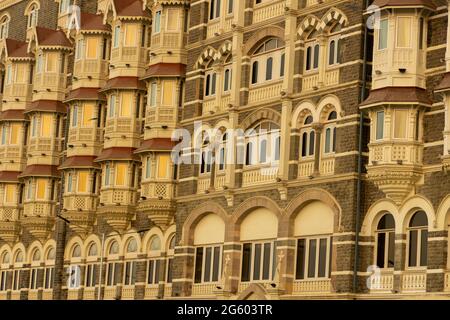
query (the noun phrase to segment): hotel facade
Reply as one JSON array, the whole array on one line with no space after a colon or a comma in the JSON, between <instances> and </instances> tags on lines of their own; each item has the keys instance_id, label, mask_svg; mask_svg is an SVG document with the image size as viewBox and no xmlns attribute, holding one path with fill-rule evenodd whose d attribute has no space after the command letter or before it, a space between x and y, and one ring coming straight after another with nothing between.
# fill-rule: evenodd
<instances>
[{"instance_id":1,"label":"hotel facade","mask_svg":"<svg viewBox=\"0 0 450 320\"><path fill-rule=\"evenodd\" d=\"M387 299L450 298L449 216L450 206L450 26L448 22L450 2L438 0L299 0L0 0L0 300L265 299Z\"/></svg>"}]
</instances>

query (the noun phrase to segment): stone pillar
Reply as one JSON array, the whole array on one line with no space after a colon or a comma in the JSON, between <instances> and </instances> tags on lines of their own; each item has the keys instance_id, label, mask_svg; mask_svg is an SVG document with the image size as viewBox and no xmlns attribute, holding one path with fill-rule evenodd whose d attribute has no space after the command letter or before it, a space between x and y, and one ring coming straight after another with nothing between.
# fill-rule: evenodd
<instances>
[{"instance_id":1,"label":"stone pillar","mask_svg":"<svg viewBox=\"0 0 450 320\"><path fill-rule=\"evenodd\" d=\"M138 259L136 262L136 271L135 290L135 294L134 298L137 300L143 300L145 296L145 287L147 282L146 275L147 262L145 254L140 254L139 256L138 254Z\"/></svg>"},{"instance_id":2,"label":"stone pillar","mask_svg":"<svg viewBox=\"0 0 450 320\"><path fill-rule=\"evenodd\" d=\"M62 300L67 293L67 289L63 289L64 277L64 256L66 241L66 233L67 229L66 222L60 219L56 219L56 245L55 264L54 268L53 291L53 300Z\"/></svg>"},{"instance_id":3,"label":"stone pillar","mask_svg":"<svg viewBox=\"0 0 450 320\"><path fill-rule=\"evenodd\" d=\"M173 274L172 295L176 297L186 297L191 295L192 289L193 276L195 260L195 248L191 246L186 245L184 246L180 244L180 246L175 247L175 251L173 265Z\"/></svg>"},{"instance_id":4,"label":"stone pillar","mask_svg":"<svg viewBox=\"0 0 450 320\"><path fill-rule=\"evenodd\" d=\"M282 105L281 126L280 134L281 138L280 145L280 155L278 177L283 181L287 181L289 178L289 169L290 147L290 138L292 111L292 100L288 98L283 99Z\"/></svg>"},{"instance_id":5,"label":"stone pillar","mask_svg":"<svg viewBox=\"0 0 450 320\"><path fill-rule=\"evenodd\" d=\"M393 289L395 293L401 292L402 283L402 272L407 265L406 256L406 234L395 234L395 249L394 272L394 282Z\"/></svg>"},{"instance_id":6,"label":"stone pillar","mask_svg":"<svg viewBox=\"0 0 450 320\"><path fill-rule=\"evenodd\" d=\"M315 132L315 142L314 149L315 147L314 156L314 171L313 175L316 176L320 174L320 168L321 148L321 135L323 127L323 125L319 123L314 123L312 126Z\"/></svg>"},{"instance_id":7,"label":"stone pillar","mask_svg":"<svg viewBox=\"0 0 450 320\"><path fill-rule=\"evenodd\" d=\"M448 237L448 231L437 231L433 232L429 232L428 237L427 264L427 281L426 292L440 292L444 291L445 287L445 271L447 268L447 259Z\"/></svg>"}]
</instances>

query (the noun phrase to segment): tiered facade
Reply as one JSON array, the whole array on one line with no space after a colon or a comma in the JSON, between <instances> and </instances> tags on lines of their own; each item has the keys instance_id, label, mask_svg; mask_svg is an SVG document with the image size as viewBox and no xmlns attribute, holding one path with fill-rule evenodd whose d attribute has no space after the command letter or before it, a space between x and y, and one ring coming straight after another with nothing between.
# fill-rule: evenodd
<instances>
[{"instance_id":1,"label":"tiered facade","mask_svg":"<svg viewBox=\"0 0 450 320\"><path fill-rule=\"evenodd\" d=\"M27 0L0 0L0 300L101 299L348 299L450 297L450 269L448 232L450 203L450 45L449 4L444 0L376 0L372 3L358 0Z\"/></svg>"}]
</instances>

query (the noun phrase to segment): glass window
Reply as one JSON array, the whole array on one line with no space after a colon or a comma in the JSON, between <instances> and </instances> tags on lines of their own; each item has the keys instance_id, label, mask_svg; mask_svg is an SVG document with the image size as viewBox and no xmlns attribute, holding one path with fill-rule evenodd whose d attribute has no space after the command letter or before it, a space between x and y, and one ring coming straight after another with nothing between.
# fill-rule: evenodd
<instances>
[{"instance_id":1,"label":"glass window","mask_svg":"<svg viewBox=\"0 0 450 320\"><path fill-rule=\"evenodd\" d=\"M330 273L331 241L331 237L313 237L309 238L297 239L297 247L296 270L295 275L296 279L319 278L329 278Z\"/></svg>"},{"instance_id":2,"label":"glass window","mask_svg":"<svg viewBox=\"0 0 450 320\"><path fill-rule=\"evenodd\" d=\"M376 114L376 140L380 140L383 139L384 135L384 111L378 111Z\"/></svg>"},{"instance_id":3,"label":"glass window","mask_svg":"<svg viewBox=\"0 0 450 320\"><path fill-rule=\"evenodd\" d=\"M118 24L118 26L115 26L114 30L113 47L115 48L119 47L120 38L120 34L121 28Z\"/></svg>"},{"instance_id":4,"label":"glass window","mask_svg":"<svg viewBox=\"0 0 450 320\"><path fill-rule=\"evenodd\" d=\"M272 74L273 62L273 58L271 57L269 57L266 62L266 81L272 79Z\"/></svg>"},{"instance_id":5,"label":"glass window","mask_svg":"<svg viewBox=\"0 0 450 320\"><path fill-rule=\"evenodd\" d=\"M285 54L284 52L281 56L280 67L280 77L283 77L284 76L285 68Z\"/></svg>"},{"instance_id":6,"label":"glass window","mask_svg":"<svg viewBox=\"0 0 450 320\"><path fill-rule=\"evenodd\" d=\"M17 123L14 123L10 125L10 130L11 134L10 139L10 144L14 145L19 144L19 135L22 125Z\"/></svg>"},{"instance_id":7,"label":"glass window","mask_svg":"<svg viewBox=\"0 0 450 320\"><path fill-rule=\"evenodd\" d=\"M94 115L95 103L85 103L83 107L83 126L86 127L93 127L94 125Z\"/></svg>"},{"instance_id":8,"label":"glass window","mask_svg":"<svg viewBox=\"0 0 450 320\"><path fill-rule=\"evenodd\" d=\"M150 178L151 174L151 159L152 158L148 157L146 159L146 165L145 169L146 175L145 175L147 179Z\"/></svg>"},{"instance_id":9,"label":"glass window","mask_svg":"<svg viewBox=\"0 0 450 320\"><path fill-rule=\"evenodd\" d=\"M77 182L78 190L76 191L83 193L87 192L87 191L89 172L85 171L80 171L78 174Z\"/></svg>"},{"instance_id":10,"label":"glass window","mask_svg":"<svg viewBox=\"0 0 450 320\"><path fill-rule=\"evenodd\" d=\"M155 17L153 27L154 25L153 31L154 33L158 33L160 32L161 22L161 11L157 11L155 14Z\"/></svg>"},{"instance_id":11,"label":"glass window","mask_svg":"<svg viewBox=\"0 0 450 320\"><path fill-rule=\"evenodd\" d=\"M385 214L380 220L377 227L376 237L377 243L376 252L377 266L380 268L394 268L395 252L395 222L393 216L390 214Z\"/></svg>"},{"instance_id":12,"label":"glass window","mask_svg":"<svg viewBox=\"0 0 450 320\"><path fill-rule=\"evenodd\" d=\"M41 116L41 133L42 137L51 137L52 135L53 119L53 115L51 114L44 114L42 115Z\"/></svg>"},{"instance_id":13,"label":"glass window","mask_svg":"<svg viewBox=\"0 0 450 320\"><path fill-rule=\"evenodd\" d=\"M37 179L36 182L36 199L41 200L45 200L47 185L47 180L45 179Z\"/></svg>"},{"instance_id":14,"label":"glass window","mask_svg":"<svg viewBox=\"0 0 450 320\"><path fill-rule=\"evenodd\" d=\"M13 184L6 184L5 187L5 202L8 203L13 203L15 198L16 186Z\"/></svg>"},{"instance_id":15,"label":"glass window","mask_svg":"<svg viewBox=\"0 0 450 320\"><path fill-rule=\"evenodd\" d=\"M56 52L48 52L47 55L47 62L46 71L49 72L57 72L58 58L58 53Z\"/></svg>"},{"instance_id":16,"label":"glass window","mask_svg":"<svg viewBox=\"0 0 450 320\"><path fill-rule=\"evenodd\" d=\"M116 180L115 182L117 186L124 186L126 182L127 164L123 163L118 163L120 164L116 164L115 171L116 169Z\"/></svg>"},{"instance_id":17,"label":"glass window","mask_svg":"<svg viewBox=\"0 0 450 320\"><path fill-rule=\"evenodd\" d=\"M110 173L111 175L110 169L110 165L107 163L105 167L105 186L109 186L110 184Z\"/></svg>"},{"instance_id":18,"label":"glass window","mask_svg":"<svg viewBox=\"0 0 450 320\"><path fill-rule=\"evenodd\" d=\"M115 95L111 95L110 97L109 110L109 117L111 118L115 116L116 97Z\"/></svg>"},{"instance_id":19,"label":"glass window","mask_svg":"<svg viewBox=\"0 0 450 320\"><path fill-rule=\"evenodd\" d=\"M151 93L150 98L150 106L156 106L156 102L157 88L157 84L156 82L152 82L151 85L151 90L150 88Z\"/></svg>"},{"instance_id":20,"label":"glass window","mask_svg":"<svg viewBox=\"0 0 450 320\"><path fill-rule=\"evenodd\" d=\"M256 84L258 81L258 68L259 64L258 61L254 61L256 62L253 62L252 67L252 84Z\"/></svg>"},{"instance_id":21,"label":"glass window","mask_svg":"<svg viewBox=\"0 0 450 320\"><path fill-rule=\"evenodd\" d=\"M412 217L409 224L409 235L408 266L411 267L418 267L427 265L427 252L428 230L428 219L426 213L423 211L417 211Z\"/></svg>"},{"instance_id":22,"label":"glass window","mask_svg":"<svg viewBox=\"0 0 450 320\"><path fill-rule=\"evenodd\" d=\"M133 93L129 92L123 92L121 96L121 101L120 116L123 117L129 117L131 116L131 112L133 105Z\"/></svg>"},{"instance_id":23,"label":"glass window","mask_svg":"<svg viewBox=\"0 0 450 320\"><path fill-rule=\"evenodd\" d=\"M159 280L160 276L159 277L160 271L160 260L158 259L152 259L148 261L147 272L147 284L152 284L154 285L159 284Z\"/></svg>"},{"instance_id":24,"label":"glass window","mask_svg":"<svg viewBox=\"0 0 450 320\"><path fill-rule=\"evenodd\" d=\"M380 50L385 49L387 48L388 38L388 19L384 19L380 21L379 37L378 48Z\"/></svg>"},{"instance_id":25,"label":"glass window","mask_svg":"<svg viewBox=\"0 0 450 320\"><path fill-rule=\"evenodd\" d=\"M210 246L206 247L200 247L196 248L194 275L194 283L203 283L218 282L220 273L221 258L222 254L220 246Z\"/></svg>"},{"instance_id":26,"label":"glass window","mask_svg":"<svg viewBox=\"0 0 450 320\"><path fill-rule=\"evenodd\" d=\"M124 28L125 32L125 38L124 45L128 47L133 47L137 46L137 37L139 25L135 24L126 24Z\"/></svg>"},{"instance_id":27,"label":"glass window","mask_svg":"<svg viewBox=\"0 0 450 320\"><path fill-rule=\"evenodd\" d=\"M73 178L72 173L68 173L67 184L67 192L70 192L68 193L72 192L72 188Z\"/></svg>"},{"instance_id":28,"label":"glass window","mask_svg":"<svg viewBox=\"0 0 450 320\"><path fill-rule=\"evenodd\" d=\"M170 159L170 155L167 155L163 154L165 155L158 155L158 178L161 179L165 179L169 178L169 173Z\"/></svg>"},{"instance_id":29,"label":"glass window","mask_svg":"<svg viewBox=\"0 0 450 320\"><path fill-rule=\"evenodd\" d=\"M244 282L252 280L255 281L269 280L273 278L274 266L275 262L275 254L276 250L274 242L264 242L262 243L247 243L243 245L242 258L241 281Z\"/></svg>"},{"instance_id":30,"label":"glass window","mask_svg":"<svg viewBox=\"0 0 450 320\"><path fill-rule=\"evenodd\" d=\"M177 31L178 29L178 21L179 23L178 11L175 9L168 9L167 12L167 31Z\"/></svg>"},{"instance_id":31,"label":"glass window","mask_svg":"<svg viewBox=\"0 0 450 320\"><path fill-rule=\"evenodd\" d=\"M394 138L406 138L407 129L407 125L408 111L406 110L395 110L394 134Z\"/></svg>"},{"instance_id":32,"label":"glass window","mask_svg":"<svg viewBox=\"0 0 450 320\"><path fill-rule=\"evenodd\" d=\"M320 47L317 43L314 47L314 61L313 68L316 69L318 68L319 60L319 55Z\"/></svg>"},{"instance_id":33,"label":"glass window","mask_svg":"<svg viewBox=\"0 0 450 320\"><path fill-rule=\"evenodd\" d=\"M89 59L97 59L98 55L98 52L99 42L98 38L93 37L89 37L87 38L86 47L86 58Z\"/></svg>"},{"instance_id":34,"label":"glass window","mask_svg":"<svg viewBox=\"0 0 450 320\"><path fill-rule=\"evenodd\" d=\"M173 104L173 100L175 89L175 81L173 81L165 80L164 82L163 80L163 85L162 104L166 106L172 106Z\"/></svg>"}]
</instances>

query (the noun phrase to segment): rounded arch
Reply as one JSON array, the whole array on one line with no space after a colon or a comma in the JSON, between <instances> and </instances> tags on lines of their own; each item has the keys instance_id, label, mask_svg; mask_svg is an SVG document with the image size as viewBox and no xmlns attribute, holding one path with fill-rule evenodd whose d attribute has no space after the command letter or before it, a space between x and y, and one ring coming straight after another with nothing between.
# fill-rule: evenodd
<instances>
[{"instance_id":1,"label":"rounded arch","mask_svg":"<svg viewBox=\"0 0 450 320\"><path fill-rule=\"evenodd\" d=\"M195 64L195 69L200 69L204 68L206 64L212 60L216 60L218 56L218 54L217 50L210 46L207 46L202 52L198 58Z\"/></svg>"},{"instance_id":2,"label":"rounded arch","mask_svg":"<svg viewBox=\"0 0 450 320\"><path fill-rule=\"evenodd\" d=\"M109 238L105 241L104 250L104 256L107 257L112 255L115 256L119 256L121 252L121 240L119 235L110 233L112 234L108 235ZM117 253L113 254L110 254L111 247L115 244L113 243L117 243L118 248Z\"/></svg>"},{"instance_id":3,"label":"rounded arch","mask_svg":"<svg viewBox=\"0 0 450 320\"><path fill-rule=\"evenodd\" d=\"M336 111L336 112L339 118L342 113L342 109L340 101L338 97L334 95L327 95L320 100L317 106L317 110L319 115L320 122L324 122L327 120L328 116L331 111Z\"/></svg>"},{"instance_id":4,"label":"rounded arch","mask_svg":"<svg viewBox=\"0 0 450 320\"><path fill-rule=\"evenodd\" d=\"M444 230L446 231L448 227L447 223L448 221L450 210L450 195L448 195L444 198L443 198L438 207L436 211L436 229L439 230Z\"/></svg>"},{"instance_id":5,"label":"rounded arch","mask_svg":"<svg viewBox=\"0 0 450 320\"><path fill-rule=\"evenodd\" d=\"M12 250L12 254L11 259L12 257L11 264L23 264L27 261L25 261L26 257L26 251L25 246L21 243L19 243L15 245ZM22 254L22 261L16 263L17 258L19 254Z\"/></svg>"},{"instance_id":6,"label":"rounded arch","mask_svg":"<svg viewBox=\"0 0 450 320\"><path fill-rule=\"evenodd\" d=\"M79 245L81 250L81 257L85 256L83 248L83 243L82 239L78 236L75 236L71 238L67 243L64 255L64 259L66 260L70 260L72 257L72 253L76 245Z\"/></svg>"},{"instance_id":7,"label":"rounded arch","mask_svg":"<svg viewBox=\"0 0 450 320\"><path fill-rule=\"evenodd\" d=\"M304 18L297 29L297 32L300 39L303 40L308 36L312 30L318 30L320 22L320 21L316 16L312 15L308 15L308 16Z\"/></svg>"},{"instance_id":8,"label":"rounded arch","mask_svg":"<svg viewBox=\"0 0 450 320\"><path fill-rule=\"evenodd\" d=\"M123 238L121 243L122 245L120 250L120 254L124 254L128 253L128 246L133 239L136 241L137 250L134 252L132 253L136 254L140 252L141 250L142 243L141 238L137 232L138 231L133 230L128 234L126 234Z\"/></svg>"},{"instance_id":9,"label":"rounded arch","mask_svg":"<svg viewBox=\"0 0 450 320\"><path fill-rule=\"evenodd\" d=\"M43 259L46 260L48 256L50 250L51 252L52 248L54 250L56 250L56 241L53 239L48 239L50 240L46 241L43 247Z\"/></svg>"},{"instance_id":10,"label":"rounded arch","mask_svg":"<svg viewBox=\"0 0 450 320\"><path fill-rule=\"evenodd\" d=\"M12 252L13 252L10 246L6 244L1 247L0 248L0 266L2 265L6 255L9 255L9 262L6 264L11 265L13 260L13 257Z\"/></svg>"},{"instance_id":11,"label":"rounded arch","mask_svg":"<svg viewBox=\"0 0 450 320\"><path fill-rule=\"evenodd\" d=\"M237 298L237 300L268 300L270 299L268 295L267 294L266 290L263 285L255 283L251 283L242 293L241 292Z\"/></svg>"},{"instance_id":12,"label":"rounded arch","mask_svg":"<svg viewBox=\"0 0 450 320\"><path fill-rule=\"evenodd\" d=\"M186 219L183 225L182 233L182 237L181 241L182 245L192 245L194 238L194 232L193 232L195 228L202 218L211 213L218 215L225 222L225 226L227 226L229 222L230 218L226 211L218 204L212 201L207 201L194 208ZM168 233L166 230L166 234Z\"/></svg>"},{"instance_id":13,"label":"rounded arch","mask_svg":"<svg viewBox=\"0 0 450 320\"><path fill-rule=\"evenodd\" d=\"M34 0L29 2L25 9L25 15L29 15L33 7L33 5L36 6L37 11L38 10L40 10L40 2L36 0Z\"/></svg>"},{"instance_id":14,"label":"rounded arch","mask_svg":"<svg viewBox=\"0 0 450 320\"><path fill-rule=\"evenodd\" d=\"M36 250L38 250L40 253L40 259L38 260L44 260L44 250L42 244L38 241L37 240L33 242L28 248L26 259L27 262L33 262L33 257Z\"/></svg>"},{"instance_id":15,"label":"rounded arch","mask_svg":"<svg viewBox=\"0 0 450 320\"><path fill-rule=\"evenodd\" d=\"M406 229L409 224L409 221L413 214L421 210L425 212L427 216L428 220L428 230L433 231L437 229L435 212L432 203L425 197L421 195L416 195L412 197L405 200L401 207L399 211L402 218L402 233L406 233Z\"/></svg>"},{"instance_id":16,"label":"rounded arch","mask_svg":"<svg viewBox=\"0 0 450 320\"><path fill-rule=\"evenodd\" d=\"M248 214L254 210L260 208L265 208L275 214L278 220L280 220L282 216L282 210L278 206L275 201L267 197L263 196L257 196L246 200L237 207L233 213L232 218L232 224L235 228L240 226L241 223Z\"/></svg>"},{"instance_id":17,"label":"rounded arch","mask_svg":"<svg viewBox=\"0 0 450 320\"><path fill-rule=\"evenodd\" d=\"M293 222L298 213L307 205L314 201L319 201L330 207L334 214L334 232L339 232L341 225L341 209L336 199L327 191L323 189L316 188L312 188L306 190L301 193L289 203L285 209L285 215L283 221L283 225L288 225L290 228L284 228L285 234L279 235L283 237L287 237L292 235L294 226Z\"/></svg>"},{"instance_id":18,"label":"rounded arch","mask_svg":"<svg viewBox=\"0 0 450 320\"><path fill-rule=\"evenodd\" d=\"M344 27L348 25L348 19L346 15L340 10L334 7L331 7L327 13L325 13L321 20L318 30L321 32L328 32L335 24L339 24Z\"/></svg>"},{"instance_id":19,"label":"rounded arch","mask_svg":"<svg viewBox=\"0 0 450 320\"><path fill-rule=\"evenodd\" d=\"M84 245L82 250L83 254L83 257L88 257L89 253L89 249L90 249L92 244L95 244L97 247L97 256L100 252L101 248L101 242L98 236L94 234L90 234L84 241Z\"/></svg>"},{"instance_id":20,"label":"rounded arch","mask_svg":"<svg viewBox=\"0 0 450 320\"><path fill-rule=\"evenodd\" d=\"M163 233L159 227L153 227L146 233L142 240L141 251L141 253L146 254L150 251L150 246L152 241L155 236L159 237L162 243L164 238L164 234Z\"/></svg>"},{"instance_id":21,"label":"rounded arch","mask_svg":"<svg viewBox=\"0 0 450 320\"><path fill-rule=\"evenodd\" d=\"M371 236L374 232L376 230L377 224L382 215L388 212L393 215L395 222L396 229L396 233L401 233L401 227L402 223L398 209L396 205L393 200L388 198L384 199L381 199L372 204L367 211L366 215L364 217L361 227L360 236Z\"/></svg>"},{"instance_id":22,"label":"rounded arch","mask_svg":"<svg viewBox=\"0 0 450 320\"><path fill-rule=\"evenodd\" d=\"M273 122L279 125L281 124L281 115L277 112L271 109L263 108L258 110L257 110L252 113L244 119L240 125L240 126L243 130L247 130L249 128L253 125L262 120L268 120Z\"/></svg>"},{"instance_id":23,"label":"rounded arch","mask_svg":"<svg viewBox=\"0 0 450 320\"><path fill-rule=\"evenodd\" d=\"M300 129L301 124L302 126L307 116L311 115L315 121L317 119L316 110L315 104L311 101L309 100L305 100L307 101L302 101L295 109L292 115L292 124L291 122L292 128Z\"/></svg>"},{"instance_id":24,"label":"rounded arch","mask_svg":"<svg viewBox=\"0 0 450 320\"><path fill-rule=\"evenodd\" d=\"M284 29L277 26L272 25L267 27L263 28L256 32L248 39L246 41L243 47L243 55L251 55L253 50L255 50L258 45L269 37L273 37L278 38L284 41L285 38Z\"/></svg>"}]
</instances>

